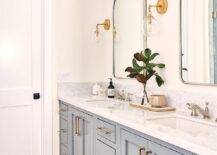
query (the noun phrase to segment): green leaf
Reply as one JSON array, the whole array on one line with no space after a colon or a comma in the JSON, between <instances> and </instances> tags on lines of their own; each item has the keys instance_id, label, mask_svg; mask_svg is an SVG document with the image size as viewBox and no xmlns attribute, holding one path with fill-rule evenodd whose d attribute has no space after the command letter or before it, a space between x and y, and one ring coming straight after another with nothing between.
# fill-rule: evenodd
<instances>
[{"instance_id":1,"label":"green leaf","mask_svg":"<svg viewBox=\"0 0 217 155\"><path fill-rule=\"evenodd\" d=\"M153 63L150 63L146 65L148 71L149 70L153 70L154 66L155 68L157 64Z\"/></svg>"},{"instance_id":2,"label":"green leaf","mask_svg":"<svg viewBox=\"0 0 217 155\"><path fill-rule=\"evenodd\" d=\"M163 69L161 68L165 68L165 64L157 64L157 67Z\"/></svg>"},{"instance_id":3,"label":"green leaf","mask_svg":"<svg viewBox=\"0 0 217 155\"><path fill-rule=\"evenodd\" d=\"M155 79L156 81L158 86L160 87L164 84L164 80L162 79L163 78L158 75L157 74Z\"/></svg>"},{"instance_id":4,"label":"green leaf","mask_svg":"<svg viewBox=\"0 0 217 155\"><path fill-rule=\"evenodd\" d=\"M151 56L151 50L148 48L146 48L145 51L145 57L148 58Z\"/></svg>"},{"instance_id":5,"label":"green leaf","mask_svg":"<svg viewBox=\"0 0 217 155\"><path fill-rule=\"evenodd\" d=\"M135 58L134 58L132 62L133 66L133 70L134 68L137 72L141 72L143 69L143 67L138 65L138 64Z\"/></svg>"},{"instance_id":6,"label":"green leaf","mask_svg":"<svg viewBox=\"0 0 217 155\"><path fill-rule=\"evenodd\" d=\"M149 59L151 61L155 59L155 57L159 55L159 53L155 53L151 55Z\"/></svg>"},{"instance_id":7,"label":"green leaf","mask_svg":"<svg viewBox=\"0 0 217 155\"><path fill-rule=\"evenodd\" d=\"M147 64L149 60L148 59L145 55L144 51L141 51L140 54L141 54L143 58L143 62L146 64Z\"/></svg>"},{"instance_id":8,"label":"green leaf","mask_svg":"<svg viewBox=\"0 0 217 155\"><path fill-rule=\"evenodd\" d=\"M147 78L148 80L154 75L156 71L154 70L147 70Z\"/></svg>"}]
</instances>

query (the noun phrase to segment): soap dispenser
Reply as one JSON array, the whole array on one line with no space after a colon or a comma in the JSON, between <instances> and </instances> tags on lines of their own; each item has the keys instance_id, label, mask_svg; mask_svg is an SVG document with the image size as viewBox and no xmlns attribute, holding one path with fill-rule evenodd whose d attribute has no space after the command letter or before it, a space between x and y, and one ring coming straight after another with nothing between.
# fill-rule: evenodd
<instances>
[{"instance_id":1,"label":"soap dispenser","mask_svg":"<svg viewBox=\"0 0 217 155\"><path fill-rule=\"evenodd\" d=\"M112 78L108 78L110 79L110 83L109 84L107 94L109 99L110 98L114 98L115 96L115 88L113 84Z\"/></svg>"},{"instance_id":2,"label":"soap dispenser","mask_svg":"<svg viewBox=\"0 0 217 155\"><path fill-rule=\"evenodd\" d=\"M97 83L96 82L92 88L92 94L95 95L99 95L100 85Z\"/></svg>"}]
</instances>

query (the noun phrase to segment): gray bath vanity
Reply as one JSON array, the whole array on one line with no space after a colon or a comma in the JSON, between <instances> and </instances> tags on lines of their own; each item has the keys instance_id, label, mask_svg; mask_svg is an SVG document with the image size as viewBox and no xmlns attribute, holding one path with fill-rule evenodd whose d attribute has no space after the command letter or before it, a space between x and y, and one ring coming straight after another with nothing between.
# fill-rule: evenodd
<instances>
[{"instance_id":1,"label":"gray bath vanity","mask_svg":"<svg viewBox=\"0 0 217 155\"><path fill-rule=\"evenodd\" d=\"M62 101L59 102L60 108L60 155L183 155L191 155L195 154L179 147L168 143L156 138L140 132L125 125L119 123L114 120L107 118L101 116L90 111L87 111L81 108Z\"/></svg>"}]
</instances>

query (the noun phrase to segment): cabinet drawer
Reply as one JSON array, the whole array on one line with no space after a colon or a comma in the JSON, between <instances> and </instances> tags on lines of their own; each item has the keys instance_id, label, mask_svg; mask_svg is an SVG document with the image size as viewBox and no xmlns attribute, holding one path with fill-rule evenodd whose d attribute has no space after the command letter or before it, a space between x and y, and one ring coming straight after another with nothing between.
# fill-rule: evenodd
<instances>
[{"instance_id":1,"label":"cabinet drawer","mask_svg":"<svg viewBox=\"0 0 217 155\"><path fill-rule=\"evenodd\" d=\"M68 122L64 119L60 117L60 129L68 129Z\"/></svg>"},{"instance_id":2,"label":"cabinet drawer","mask_svg":"<svg viewBox=\"0 0 217 155\"><path fill-rule=\"evenodd\" d=\"M115 125L109 123L99 119L97 119L96 128L96 133L100 136L110 141L115 143L116 141L116 129Z\"/></svg>"},{"instance_id":3,"label":"cabinet drawer","mask_svg":"<svg viewBox=\"0 0 217 155\"><path fill-rule=\"evenodd\" d=\"M66 148L64 145L60 145L60 155L69 155L68 152L67 146Z\"/></svg>"},{"instance_id":4,"label":"cabinet drawer","mask_svg":"<svg viewBox=\"0 0 217 155\"><path fill-rule=\"evenodd\" d=\"M181 153L179 153L166 147L160 145L153 142L149 142L149 150L151 150L153 155L181 155Z\"/></svg>"},{"instance_id":5,"label":"cabinet drawer","mask_svg":"<svg viewBox=\"0 0 217 155\"><path fill-rule=\"evenodd\" d=\"M62 102L60 102L59 106L60 104L59 108L59 112L61 117L67 119L68 115L68 106Z\"/></svg>"},{"instance_id":6,"label":"cabinet drawer","mask_svg":"<svg viewBox=\"0 0 217 155\"><path fill-rule=\"evenodd\" d=\"M60 119L60 143L66 145L67 147L68 141L68 125L66 120L61 118Z\"/></svg>"},{"instance_id":7,"label":"cabinet drawer","mask_svg":"<svg viewBox=\"0 0 217 155\"><path fill-rule=\"evenodd\" d=\"M110 146L99 140L97 140L96 143L96 155L116 155L116 150Z\"/></svg>"}]
</instances>

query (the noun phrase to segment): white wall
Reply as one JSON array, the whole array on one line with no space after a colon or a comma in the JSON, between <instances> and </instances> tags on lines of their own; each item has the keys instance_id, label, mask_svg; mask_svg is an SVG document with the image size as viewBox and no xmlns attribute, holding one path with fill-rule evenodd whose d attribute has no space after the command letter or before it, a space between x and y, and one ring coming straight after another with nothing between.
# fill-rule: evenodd
<instances>
[{"instance_id":1,"label":"white wall","mask_svg":"<svg viewBox=\"0 0 217 155\"><path fill-rule=\"evenodd\" d=\"M103 41L99 44L96 43L93 38L93 34L95 29L96 23L103 22L103 20L112 14L111 9L106 3L110 1L108 0L59 0L55 0L54 10L55 24L54 32L55 38L54 42L55 50L57 54L56 58L57 62L57 73L59 81L82 82L91 81L99 81L103 79L104 74L105 70L104 66L105 66L104 62L106 58L107 49L107 42ZM110 32L103 36L103 40L107 40L107 34L112 34L110 29Z\"/></svg>"},{"instance_id":2,"label":"white wall","mask_svg":"<svg viewBox=\"0 0 217 155\"><path fill-rule=\"evenodd\" d=\"M159 33L155 35L148 39L148 47L154 50L155 51L160 53L160 61L166 64L166 69L164 72L164 76L166 80L166 85L163 87L166 89L179 90L192 92L196 92L217 93L214 91L217 91L217 87L209 86L203 86L187 85L182 83L180 79L179 69L179 65L180 61L179 62L180 42L180 1L178 0L168 0L169 5L169 9L168 11L165 15L161 16L160 15L156 15L160 29ZM135 81L129 80L117 80L117 82L126 83L136 83ZM148 86L152 87L152 84Z\"/></svg>"},{"instance_id":3,"label":"white wall","mask_svg":"<svg viewBox=\"0 0 217 155\"><path fill-rule=\"evenodd\" d=\"M82 6L80 2L76 0L55 0L54 3L54 10L53 8L54 14L54 39L55 37L54 43L54 47L56 54L58 77L59 78L59 74L66 76L64 77L69 76L68 74L73 72L78 73L79 72L80 68L81 61L80 60L82 55L81 48L82 26L81 28L82 21L81 17L83 13L82 12L81 6ZM73 77L75 81L79 79L79 78L78 74L77 74ZM76 52L76 51L80 51L81 52Z\"/></svg>"},{"instance_id":4,"label":"white wall","mask_svg":"<svg viewBox=\"0 0 217 155\"><path fill-rule=\"evenodd\" d=\"M112 76L112 32L111 30L107 32L102 31L103 39L99 45L93 39L93 33L96 23L102 22L104 18L108 18L112 19L112 14L113 0L56 0L56 23L56 27L55 31L56 35L56 47L58 54L57 58L58 60L58 74L67 75L64 77L58 79L64 79L64 81L80 82L89 81L94 81L107 80L107 78ZM166 69L164 73L164 76L166 80L166 84L163 88L169 89L206 92L212 92L217 90L217 87L188 85L181 83L179 72L179 62L180 42L180 0L168 0L169 4L168 12L164 15L155 15L158 20L159 27L160 29L158 33L148 39L148 47L160 53L160 61L166 64ZM116 80L117 82L126 83L136 83L134 80Z\"/></svg>"}]
</instances>

